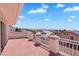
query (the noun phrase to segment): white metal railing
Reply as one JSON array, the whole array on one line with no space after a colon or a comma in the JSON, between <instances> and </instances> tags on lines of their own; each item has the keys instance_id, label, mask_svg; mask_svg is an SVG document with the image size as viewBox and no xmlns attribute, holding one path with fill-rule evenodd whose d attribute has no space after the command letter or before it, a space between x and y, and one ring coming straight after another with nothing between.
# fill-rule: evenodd
<instances>
[{"instance_id":1,"label":"white metal railing","mask_svg":"<svg viewBox=\"0 0 79 59\"><path fill-rule=\"evenodd\" d=\"M77 41L69 39L60 38L61 41L69 42L70 43L79 45L79 41Z\"/></svg>"},{"instance_id":2,"label":"white metal railing","mask_svg":"<svg viewBox=\"0 0 79 59\"><path fill-rule=\"evenodd\" d=\"M48 45L48 38L42 37L41 38L41 43Z\"/></svg>"},{"instance_id":3,"label":"white metal railing","mask_svg":"<svg viewBox=\"0 0 79 59\"><path fill-rule=\"evenodd\" d=\"M61 55L66 55L79 56L79 41L76 41L68 39L60 38L58 42L59 44L58 43L59 47L58 53L63 54ZM42 38L39 38L41 44L45 46L46 46L46 49L48 46L49 50L51 47L49 48L50 44L49 43L49 39L47 37L43 37L39 36ZM54 45L53 42L52 44Z\"/></svg>"},{"instance_id":4,"label":"white metal railing","mask_svg":"<svg viewBox=\"0 0 79 59\"><path fill-rule=\"evenodd\" d=\"M69 40L71 39L60 39L59 42L59 51L60 51L68 55L77 56L79 56L79 41Z\"/></svg>"},{"instance_id":5,"label":"white metal railing","mask_svg":"<svg viewBox=\"0 0 79 59\"><path fill-rule=\"evenodd\" d=\"M47 37L40 36L42 35L35 35L33 41L38 44L41 44L42 47L44 47L48 48L49 47L48 44L49 46L48 39Z\"/></svg>"}]
</instances>

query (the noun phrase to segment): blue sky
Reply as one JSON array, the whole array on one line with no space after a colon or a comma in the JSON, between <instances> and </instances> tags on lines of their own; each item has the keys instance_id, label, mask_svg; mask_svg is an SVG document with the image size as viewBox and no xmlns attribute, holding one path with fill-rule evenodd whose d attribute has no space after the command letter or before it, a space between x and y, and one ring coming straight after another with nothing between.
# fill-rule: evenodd
<instances>
[{"instance_id":1,"label":"blue sky","mask_svg":"<svg viewBox=\"0 0 79 59\"><path fill-rule=\"evenodd\" d=\"M18 20L16 24L17 27L25 28L36 29L72 29L70 30L74 29L72 30L78 30L79 28L79 3L61 3L63 4L59 3L27 3L25 4L24 4L22 9L18 17Z\"/></svg>"}]
</instances>

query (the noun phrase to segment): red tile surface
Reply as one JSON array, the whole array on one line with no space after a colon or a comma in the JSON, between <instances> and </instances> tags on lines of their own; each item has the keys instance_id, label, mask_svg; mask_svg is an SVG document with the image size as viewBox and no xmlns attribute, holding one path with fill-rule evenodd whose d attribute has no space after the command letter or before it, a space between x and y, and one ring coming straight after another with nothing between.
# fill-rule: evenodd
<instances>
[{"instance_id":1,"label":"red tile surface","mask_svg":"<svg viewBox=\"0 0 79 59\"><path fill-rule=\"evenodd\" d=\"M1 55L8 56L48 56L49 54L49 52L44 49L43 48L34 46L34 42L30 41L27 40L29 39L11 39L10 41L9 39Z\"/></svg>"}]
</instances>

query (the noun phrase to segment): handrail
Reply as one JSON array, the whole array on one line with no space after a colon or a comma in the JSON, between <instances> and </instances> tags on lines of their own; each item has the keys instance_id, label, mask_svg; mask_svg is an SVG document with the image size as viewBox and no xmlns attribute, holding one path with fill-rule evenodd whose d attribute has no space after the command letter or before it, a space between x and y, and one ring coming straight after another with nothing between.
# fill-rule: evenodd
<instances>
[{"instance_id":1,"label":"handrail","mask_svg":"<svg viewBox=\"0 0 79 59\"><path fill-rule=\"evenodd\" d=\"M79 41L77 41L69 39L60 38L60 41L69 42L70 43L79 45Z\"/></svg>"}]
</instances>

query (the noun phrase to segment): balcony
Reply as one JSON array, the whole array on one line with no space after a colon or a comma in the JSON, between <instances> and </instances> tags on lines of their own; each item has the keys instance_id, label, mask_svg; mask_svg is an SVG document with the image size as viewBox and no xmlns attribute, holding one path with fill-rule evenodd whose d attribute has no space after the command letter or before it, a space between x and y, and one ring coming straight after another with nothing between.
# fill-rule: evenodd
<instances>
[{"instance_id":1,"label":"balcony","mask_svg":"<svg viewBox=\"0 0 79 59\"><path fill-rule=\"evenodd\" d=\"M16 33L13 33L13 34L9 33L9 37L11 35L12 37L10 37L5 47L3 50L1 54L2 56L57 56L58 54L56 54L50 51L48 42L47 42L48 40L45 38L45 40L41 39L41 41L40 41L41 44L39 46L37 46L38 45L38 41L36 41L35 39L31 38L32 35L29 34L29 35L26 35L25 37L24 36L26 33L24 33L24 35L23 35L23 33L17 33L17 34ZM20 39L19 38L15 39L16 38L16 35L17 35L17 37L20 37ZM25 38L26 36L29 36L29 37ZM13 39L13 37L15 38ZM38 38L38 37L35 37ZM15 35L15 37L14 36ZM22 38L21 37L22 36ZM23 37L24 37L24 38ZM39 37L40 38L40 37ZM11 39L12 38L12 39ZM46 41L47 40L47 41ZM37 42L37 43L36 42Z\"/></svg>"},{"instance_id":2,"label":"balcony","mask_svg":"<svg viewBox=\"0 0 79 59\"><path fill-rule=\"evenodd\" d=\"M29 32L31 33L27 32L29 33L22 33L24 32L20 33L22 32L11 33L13 32L9 33L9 37L10 36L8 41L6 45L1 54L1 55L10 56L60 56L60 55L64 56L68 55L66 56L79 56L79 45L78 41L76 41L68 39L61 38L55 35L49 35L45 37L46 36L42 36L38 34L39 35L33 35L33 33Z\"/></svg>"},{"instance_id":3,"label":"balcony","mask_svg":"<svg viewBox=\"0 0 79 59\"><path fill-rule=\"evenodd\" d=\"M34 46L35 43L31 41L30 41L27 39L12 39L8 40L8 41L3 51L2 51L1 55L8 56L48 56L49 54L50 53L46 50L40 47Z\"/></svg>"}]
</instances>

